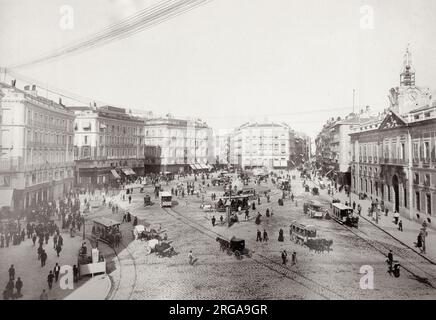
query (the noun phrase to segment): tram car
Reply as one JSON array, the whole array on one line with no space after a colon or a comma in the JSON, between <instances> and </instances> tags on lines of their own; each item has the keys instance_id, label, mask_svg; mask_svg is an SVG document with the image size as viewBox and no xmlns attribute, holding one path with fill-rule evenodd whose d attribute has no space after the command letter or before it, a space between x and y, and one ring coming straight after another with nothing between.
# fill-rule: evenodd
<instances>
[{"instance_id":1,"label":"tram car","mask_svg":"<svg viewBox=\"0 0 436 320\"><path fill-rule=\"evenodd\" d=\"M171 192L167 191L161 191L159 194L160 203L161 207L172 207L172 197Z\"/></svg>"},{"instance_id":2,"label":"tram car","mask_svg":"<svg viewBox=\"0 0 436 320\"><path fill-rule=\"evenodd\" d=\"M92 233L93 237L99 240L107 243L112 246L115 241L115 236L119 236L121 240L122 236L119 228L120 222L104 217L94 218L93 222Z\"/></svg>"},{"instance_id":3,"label":"tram car","mask_svg":"<svg viewBox=\"0 0 436 320\"><path fill-rule=\"evenodd\" d=\"M311 218L320 218L320 219L324 218L325 214L325 213L322 208L322 204L318 201L314 200L309 200L303 204L303 210L304 214L309 214L307 215Z\"/></svg>"},{"instance_id":4,"label":"tram car","mask_svg":"<svg viewBox=\"0 0 436 320\"><path fill-rule=\"evenodd\" d=\"M251 200L257 199L257 197L256 190L253 188L244 188L238 192L238 195L244 196L248 196Z\"/></svg>"},{"instance_id":5,"label":"tram car","mask_svg":"<svg viewBox=\"0 0 436 320\"><path fill-rule=\"evenodd\" d=\"M333 219L341 224L348 225L346 226L358 228L359 216L355 212L354 213L352 208L341 203L332 203L332 215L331 215Z\"/></svg>"},{"instance_id":6,"label":"tram car","mask_svg":"<svg viewBox=\"0 0 436 320\"><path fill-rule=\"evenodd\" d=\"M293 241L298 244L304 245L307 241L311 239L315 239L317 234L316 229L314 225L306 225L296 222L298 221L293 221L290 226L290 235L291 241Z\"/></svg>"},{"instance_id":7,"label":"tram car","mask_svg":"<svg viewBox=\"0 0 436 320\"><path fill-rule=\"evenodd\" d=\"M241 211L244 211L249 208L249 196L247 195L242 195L234 196L232 195L230 199L228 197L224 197L219 199L216 205L216 211L221 212L225 212L230 204L231 211L238 211L238 208L241 207Z\"/></svg>"}]
</instances>

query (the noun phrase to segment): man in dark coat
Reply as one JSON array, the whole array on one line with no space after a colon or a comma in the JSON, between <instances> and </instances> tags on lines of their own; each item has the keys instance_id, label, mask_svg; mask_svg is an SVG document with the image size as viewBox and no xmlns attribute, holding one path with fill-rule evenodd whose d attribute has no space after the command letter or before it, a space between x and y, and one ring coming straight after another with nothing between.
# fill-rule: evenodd
<instances>
[{"instance_id":1,"label":"man in dark coat","mask_svg":"<svg viewBox=\"0 0 436 320\"><path fill-rule=\"evenodd\" d=\"M282 259L282 264L286 265L287 259L287 254L285 250L284 249L281 255Z\"/></svg>"},{"instance_id":2,"label":"man in dark coat","mask_svg":"<svg viewBox=\"0 0 436 320\"><path fill-rule=\"evenodd\" d=\"M15 276L15 270L14 265L11 265L8 271L9 273L9 278L10 280L14 280Z\"/></svg>"},{"instance_id":3,"label":"man in dark coat","mask_svg":"<svg viewBox=\"0 0 436 320\"><path fill-rule=\"evenodd\" d=\"M41 255L41 267L44 267L46 263L47 258L47 254L43 248Z\"/></svg>"},{"instance_id":4,"label":"man in dark coat","mask_svg":"<svg viewBox=\"0 0 436 320\"><path fill-rule=\"evenodd\" d=\"M60 272L60 265L59 267L58 263L56 263L53 271L54 273L55 278L55 282L58 282L58 280Z\"/></svg>"},{"instance_id":5,"label":"man in dark coat","mask_svg":"<svg viewBox=\"0 0 436 320\"><path fill-rule=\"evenodd\" d=\"M58 238L57 244L62 247L63 245L63 238L60 234Z\"/></svg>"},{"instance_id":6,"label":"man in dark coat","mask_svg":"<svg viewBox=\"0 0 436 320\"><path fill-rule=\"evenodd\" d=\"M17 297L21 297L22 296L21 292L23 285L23 283L19 276L15 284L15 287L17 291Z\"/></svg>"},{"instance_id":7,"label":"man in dark coat","mask_svg":"<svg viewBox=\"0 0 436 320\"><path fill-rule=\"evenodd\" d=\"M256 241L260 241L261 243L262 239L261 231L258 229L257 232L257 236Z\"/></svg>"},{"instance_id":8,"label":"man in dark coat","mask_svg":"<svg viewBox=\"0 0 436 320\"><path fill-rule=\"evenodd\" d=\"M60 251L61 253L62 248L59 243L56 247L57 258L58 256L59 258Z\"/></svg>"},{"instance_id":9,"label":"man in dark coat","mask_svg":"<svg viewBox=\"0 0 436 320\"><path fill-rule=\"evenodd\" d=\"M54 275L52 271L50 270L49 274L47 278L48 285L50 290L52 289L53 282L54 278Z\"/></svg>"}]
</instances>

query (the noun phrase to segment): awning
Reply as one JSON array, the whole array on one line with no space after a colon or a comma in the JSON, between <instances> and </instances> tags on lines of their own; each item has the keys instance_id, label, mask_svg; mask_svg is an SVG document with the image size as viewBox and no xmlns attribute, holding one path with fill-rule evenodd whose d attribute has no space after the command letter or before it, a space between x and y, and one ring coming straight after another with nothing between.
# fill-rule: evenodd
<instances>
[{"instance_id":1,"label":"awning","mask_svg":"<svg viewBox=\"0 0 436 320\"><path fill-rule=\"evenodd\" d=\"M117 170L111 170L112 175L117 179L118 179L122 178L120 176L116 171Z\"/></svg>"},{"instance_id":2,"label":"awning","mask_svg":"<svg viewBox=\"0 0 436 320\"><path fill-rule=\"evenodd\" d=\"M197 170L197 169L194 164L190 164L191 169L196 170Z\"/></svg>"},{"instance_id":3,"label":"awning","mask_svg":"<svg viewBox=\"0 0 436 320\"><path fill-rule=\"evenodd\" d=\"M130 168L123 168L122 170L125 175L135 175L136 173Z\"/></svg>"},{"instance_id":4,"label":"awning","mask_svg":"<svg viewBox=\"0 0 436 320\"><path fill-rule=\"evenodd\" d=\"M193 164L193 165L195 168L197 170L201 169L198 164Z\"/></svg>"},{"instance_id":5,"label":"awning","mask_svg":"<svg viewBox=\"0 0 436 320\"><path fill-rule=\"evenodd\" d=\"M0 189L0 208L3 207L10 207L12 206L12 202L14 189Z\"/></svg>"}]
</instances>

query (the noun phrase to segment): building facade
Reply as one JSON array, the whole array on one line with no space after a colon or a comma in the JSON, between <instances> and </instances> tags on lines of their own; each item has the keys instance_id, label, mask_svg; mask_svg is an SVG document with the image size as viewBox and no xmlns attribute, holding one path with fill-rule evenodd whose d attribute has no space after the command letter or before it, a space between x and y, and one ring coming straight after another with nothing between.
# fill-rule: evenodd
<instances>
[{"instance_id":1,"label":"building facade","mask_svg":"<svg viewBox=\"0 0 436 320\"><path fill-rule=\"evenodd\" d=\"M294 155L295 151L294 133L288 125L284 123L247 123L237 128L231 133L230 142L230 160L231 164L244 169L246 168L265 167L269 169L283 169L291 167L291 155Z\"/></svg>"},{"instance_id":2,"label":"building facade","mask_svg":"<svg viewBox=\"0 0 436 320\"><path fill-rule=\"evenodd\" d=\"M177 119L169 115L163 117L145 120L145 144L151 146L160 147L160 158L159 171L164 172L166 171L175 173L180 172L186 172L198 169L208 169L211 163L215 163L213 152L213 135L212 130L205 122L198 119Z\"/></svg>"},{"instance_id":3,"label":"building facade","mask_svg":"<svg viewBox=\"0 0 436 320\"><path fill-rule=\"evenodd\" d=\"M70 107L69 109L74 111L76 117L74 124L74 156L76 167L75 177L77 186L96 186L107 185L118 180L127 180L130 176L143 175L146 169L145 157L144 134L144 124L143 120L126 113L125 109L108 106L101 107Z\"/></svg>"},{"instance_id":4,"label":"building facade","mask_svg":"<svg viewBox=\"0 0 436 320\"><path fill-rule=\"evenodd\" d=\"M364 193L376 200L383 201L391 211L396 211L405 217L422 222L427 222L430 226L435 227L436 188L436 102L432 102L427 90L415 86L415 75L411 65L410 53L406 52L405 61L400 79L400 86L390 90L390 108L385 115L362 124L351 136L353 154L352 158L352 191L356 193Z\"/></svg>"},{"instance_id":5,"label":"building facade","mask_svg":"<svg viewBox=\"0 0 436 320\"><path fill-rule=\"evenodd\" d=\"M338 185L350 185L351 181L351 142L350 133L354 131L360 124L365 122L373 117L369 106L364 110L360 110L359 113L351 113L343 119L339 117L335 120L334 118L330 119L323 127L322 131L317 135L316 142L316 158L317 166L321 171L321 173L326 175L334 180Z\"/></svg>"},{"instance_id":6,"label":"building facade","mask_svg":"<svg viewBox=\"0 0 436 320\"><path fill-rule=\"evenodd\" d=\"M225 167L229 165L230 163L230 134L231 133L226 130L219 130L221 131L215 133L214 136L214 154L215 160L214 164L215 164L221 167Z\"/></svg>"},{"instance_id":7,"label":"building facade","mask_svg":"<svg viewBox=\"0 0 436 320\"><path fill-rule=\"evenodd\" d=\"M15 84L11 85L0 83L0 88L2 92L2 100L1 105L2 109L1 140L2 150L0 170L1 180L4 188L12 190L11 209L22 210L35 205L39 202L57 200L63 197L73 186L74 169L73 148L74 130L73 132L74 114L63 105L37 95L36 86L27 86L22 90L18 89Z\"/></svg>"}]
</instances>

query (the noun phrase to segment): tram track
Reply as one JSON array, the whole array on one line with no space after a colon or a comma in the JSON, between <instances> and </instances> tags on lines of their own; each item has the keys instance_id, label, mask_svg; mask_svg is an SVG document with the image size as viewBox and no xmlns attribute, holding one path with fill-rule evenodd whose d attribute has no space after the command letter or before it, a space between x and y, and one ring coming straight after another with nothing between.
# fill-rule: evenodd
<instances>
[{"instance_id":1,"label":"tram track","mask_svg":"<svg viewBox=\"0 0 436 320\"><path fill-rule=\"evenodd\" d=\"M411 248L385 231L378 227L360 214L359 225L363 220L367 226L379 232L383 231L383 235L387 234L399 245L395 246L389 246L381 243L380 241L372 240L371 237L360 229L354 229L336 221L336 222L346 230L353 234L384 256L387 257L387 253L390 249L394 255L402 259L400 262L402 268L418 281L436 290L436 286L432 283L436 283L436 275L429 272L410 260L410 259L414 260L417 258L421 259L421 263L434 265L434 263ZM315 185L319 185L314 180L309 180ZM333 196L328 195L328 197L334 199ZM423 273L427 276L422 276Z\"/></svg>"},{"instance_id":2,"label":"tram track","mask_svg":"<svg viewBox=\"0 0 436 320\"><path fill-rule=\"evenodd\" d=\"M119 266L119 278L114 282L114 276L109 275L112 285L110 291L107 296L105 300L112 300L116 298L117 293L119 293L122 284L126 280L122 277L126 275L125 265L123 265L123 261L130 261L134 269L134 277L133 284L126 298L122 298L123 300L127 300L131 298L134 292L136 287L137 277L137 268L136 264L135 259L132 253L124 243L122 240L120 244L122 248L117 252L116 248L112 247L109 245L103 242L106 247L110 249L117 261ZM91 234L88 232L86 236L90 242L94 240ZM91 230L92 225L89 222L87 225L87 230ZM125 252L125 255L129 258L121 257L120 254L121 252ZM109 257L106 255L106 259Z\"/></svg>"},{"instance_id":3,"label":"tram track","mask_svg":"<svg viewBox=\"0 0 436 320\"><path fill-rule=\"evenodd\" d=\"M251 259L258 264L305 288L319 297L326 300L335 299L345 299L345 297L329 288L305 276L299 272L288 268L270 258L267 257L259 253L253 252L250 258ZM210 238L215 239L218 237L225 238L220 234L214 231L213 231L199 223L192 220L181 213L173 209L162 208L166 213L182 223Z\"/></svg>"}]
</instances>

